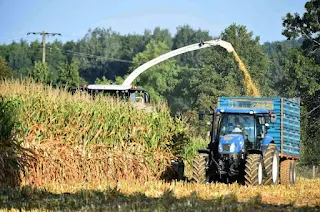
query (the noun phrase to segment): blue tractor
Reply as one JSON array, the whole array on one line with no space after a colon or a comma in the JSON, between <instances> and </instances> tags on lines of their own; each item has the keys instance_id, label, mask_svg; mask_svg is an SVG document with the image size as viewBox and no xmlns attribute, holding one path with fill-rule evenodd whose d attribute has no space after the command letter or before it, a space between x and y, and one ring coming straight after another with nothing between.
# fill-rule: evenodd
<instances>
[{"instance_id":1,"label":"blue tractor","mask_svg":"<svg viewBox=\"0 0 320 212\"><path fill-rule=\"evenodd\" d=\"M228 183L236 181L242 184L249 185L276 184L295 184L296 180L296 171L295 164L300 158L300 106L299 99L248 97L220 97L218 103L218 109L212 108L210 113L199 112L199 119L204 121L204 116L208 115L212 116L211 138L207 148L198 150L198 154L195 158L193 164L193 179L197 182L202 183L214 181L220 181Z\"/></svg>"}]
</instances>

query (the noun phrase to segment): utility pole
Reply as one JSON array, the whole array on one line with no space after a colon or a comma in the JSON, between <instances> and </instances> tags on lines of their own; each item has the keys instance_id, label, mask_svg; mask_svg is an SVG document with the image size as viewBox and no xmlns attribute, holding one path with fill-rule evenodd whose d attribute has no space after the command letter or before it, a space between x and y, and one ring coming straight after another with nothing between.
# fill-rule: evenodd
<instances>
[{"instance_id":1,"label":"utility pole","mask_svg":"<svg viewBox=\"0 0 320 212\"><path fill-rule=\"evenodd\" d=\"M35 35L40 34L38 35L42 35L42 63L45 63L46 49L46 36L53 35L51 36L60 35L61 37L61 33L50 33L43 31L41 32L28 32L27 35L31 34Z\"/></svg>"},{"instance_id":2,"label":"utility pole","mask_svg":"<svg viewBox=\"0 0 320 212\"><path fill-rule=\"evenodd\" d=\"M42 33L42 63L45 63L45 55L46 51L45 53L46 48L45 43L46 45L45 39L46 41L46 35L44 30Z\"/></svg>"}]
</instances>

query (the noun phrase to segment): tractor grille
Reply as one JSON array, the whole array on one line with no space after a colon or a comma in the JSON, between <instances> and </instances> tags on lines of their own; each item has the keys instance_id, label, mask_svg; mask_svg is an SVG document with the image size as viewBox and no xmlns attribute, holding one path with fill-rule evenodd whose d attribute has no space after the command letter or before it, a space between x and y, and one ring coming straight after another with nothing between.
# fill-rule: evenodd
<instances>
[{"instance_id":1,"label":"tractor grille","mask_svg":"<svg viewBox=\"0 0 320 212\"><path fill-rule=\"evenodd\" d=\"M223 147L223 151L230 151L230 144L223 144L222 147Z\"/></svg>"}]
</instances>

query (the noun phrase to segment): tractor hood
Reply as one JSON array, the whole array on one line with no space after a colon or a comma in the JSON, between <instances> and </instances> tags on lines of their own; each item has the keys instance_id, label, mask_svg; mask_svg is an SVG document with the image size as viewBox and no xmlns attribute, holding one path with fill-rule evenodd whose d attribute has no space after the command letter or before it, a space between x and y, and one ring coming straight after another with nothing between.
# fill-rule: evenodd
<instances>
[{"instance_id":1,"label":"tractor hood","mask_svg":"<svg viewBox=\"0 0 320 212\"><path fill-rule=\"evenodd\" d=\"M234 154L240 152L244 145L244 139L242 135L238 134L230 134L223 136L220 138L219 145L219 153L224 154Z\"/></svg>"}]
</instances>

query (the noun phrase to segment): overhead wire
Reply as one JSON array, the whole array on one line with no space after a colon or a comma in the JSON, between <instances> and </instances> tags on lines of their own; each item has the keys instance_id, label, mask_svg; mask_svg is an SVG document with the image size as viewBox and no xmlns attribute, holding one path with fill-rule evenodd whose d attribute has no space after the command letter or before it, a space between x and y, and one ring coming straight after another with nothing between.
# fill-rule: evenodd
<instances>
[{"instance_id":1,"label":"overhead wire","mask_svg":"<svg viewBox=\"0 0 320 212\"><path fill-rule=\"evenodd\" d=\"M72 54L77 56L86 57L99 58L109 60L120 62L129 63L133 63L131 64L135 63L135 62L128 60L121 59L117 58L114 58L102 56L90 54L79 52L72 51L68 50L64 50L60 48L56 47L48 47L48 48L60 50L62 52L69 53L67 54Z\"/></svg>"},{"instance_id":2,"label":"overhead wire","mask_svg":"<svg viewBox=\"0 0 320 212\"><path fill-rule=\"evenodd\" d=\"M302 116L300 117L303 117L308 115L315 111L316 109L320 108L320 103L319 105L315 107L311 110Z\"/></svg>"},{"instance_id":3,"label":"overhead wire","mask_svg":"<svg viewBox=\"0 0 320 212\"><path fill-rule=\"evenodd\" d=\"M62 51L60 52L68 54L82 57L97 58L101 58L114 61L126 63L135 63L132 61L126 60L115 58L106 57L95 55L89 54L78 52L68 50L64 50L60 48L56 47L48 47L46 48ZM113 69L109 67L108 67L108 69Z\"/></svg>"},{"instance_id":4,"label":"overhead wire","mask_svg":"<svg viewBox=\"0 0 320 212\"><path fill-rule=\"evenodd\" d=\"M106 59L115 61L120 62L135 64L138 64L132 61L122 59L112 58L105 57L101 56L88 54L84 53L77 52L66 50L64 50L56 47L54 48L58 49L63 52L72 54L78 56L93 57L100 58L104 58ZM180 69L185 70L193 70L197 71L201 69L199 68L194 68L184 67L180 67ZM49 48L51 48L50 46Z\"/></svg>"},{"instance_id":5,"label":"overhead wire","mask_svg":"<svg viewBox=\"0 0 320 212\"><path fill-rule=\"evenodd\" d=\"M14 37L2 39L0 39L0 42L13 41L19 39L20 40L24 38L27 38L29 36L20 36L18 37Z\"/></svg>"},{"instance_id":6,"label":"overhead wire","mask_svg":"<svg viewBox=\"0 0 320 212\"><path fill-rule=\"evenodd\" d=\"M31 39L30 35L29 37L28 34L33 34L31 33L26 33L12 37L6 38L2 37L2 39L0 36L0 42L13 41L19 39L19 40L22 39L27 38ZM71 37L76 38L80 40L81 38L81 36L75 36L71 35L61 34L62 36L67 37ZM48 36L48 39L55 37L53 36Z\"/></svg>"},{"instance_id":7,"label":"overhead wire","mask_svg":"<svg viewBox=\"0 0 320 212\"><path fill-rule=\"evenodd\" d=\"M70 37L80 39L84 38L82 37L84 36L79 36L69 35L62 33L61 33L63 37Z\"/></svg>"}]
</instances>

